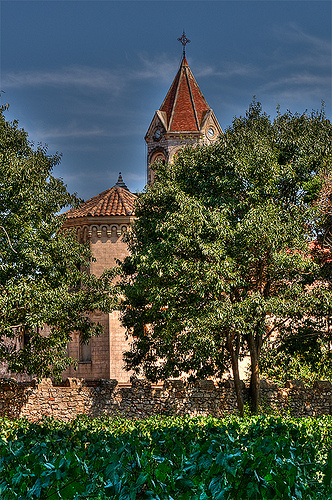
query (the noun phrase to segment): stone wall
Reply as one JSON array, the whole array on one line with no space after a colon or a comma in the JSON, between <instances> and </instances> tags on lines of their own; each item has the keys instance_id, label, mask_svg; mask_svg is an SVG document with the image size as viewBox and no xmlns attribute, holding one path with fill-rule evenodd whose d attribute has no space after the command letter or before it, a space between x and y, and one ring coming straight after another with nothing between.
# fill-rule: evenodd
<instances>
[{"instance_id":1,"label":"stone wall","mask_svg":"<svg viewBox=\"0 0 332 500\"><path fill-rule=\"evenodd\" d=\"M185 387L181 380L170 380L165 382L163 386L153 386L144 380L132 379L132 384L119 386L116 380L104 380L88 383L82 379L68 378L62 385L54 385L49 378L39 382L20 383L12 379L0 379L0 416L6 416L10 418L25 417L32 421L36 421L46 416L68 421L80 414L86 414L93 417L105 414L126 416L132 418L140 418L152 415L212 415L218 417L228 414L237 413L235 393L231 381L227 381L217 387L212 380L198 381L194 387ZM304 388L301 383L289 382L285 388L279 388L262 381L261 388L263 409L270 409L295 416L315 416L332 414L332 384L328 382L316 382L312 388ZM247 400L247 389L243 386L244 399Z\"/></svg>"}]
</instances>

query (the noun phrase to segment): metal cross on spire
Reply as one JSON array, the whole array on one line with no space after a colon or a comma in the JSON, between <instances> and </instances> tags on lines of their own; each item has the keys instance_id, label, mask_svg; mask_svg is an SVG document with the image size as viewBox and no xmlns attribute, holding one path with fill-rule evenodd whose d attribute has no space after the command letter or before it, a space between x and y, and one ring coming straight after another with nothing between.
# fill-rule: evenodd
<instances>
[{"instance_id":1,"label":"metal cross on spire","mask_svg":"<svg viewBox=\"0 0 332 500\"><path fill-rule=\"evenodd\" d=\"M177 39L183 46L183 57L185 57L185 48L186 44L191 42L186 36L184 31L183 29L183 33L181 37Z\"/></svg>"}]
</instances>

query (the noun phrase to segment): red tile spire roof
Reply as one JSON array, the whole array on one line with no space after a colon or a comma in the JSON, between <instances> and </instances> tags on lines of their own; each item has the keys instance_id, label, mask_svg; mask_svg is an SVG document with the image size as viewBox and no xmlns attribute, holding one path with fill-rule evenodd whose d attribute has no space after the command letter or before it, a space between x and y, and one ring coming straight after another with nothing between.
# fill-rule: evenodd
<instances>
[{"instance_id":1,"label":"red tile spire roof","mask_svg":"<svg viewBox=\"0 0 332 500\"><path fill-rule=\"evenodd\" d=\"M159 110L166 113L167 121L167 132L199 132L201 128L202 119L210 108L207 103L190 69L184 55L180 67L168 92Z\"/></svg>"},{"instance_id":2,"label":"red tile spire roof","mask_svg":"<svg viewBox=\"0 0 332 500\"><path fill-rule=\"evenodd\" d=\"M70 219L82 217L111 216L129 216L134 215L134 204L137 196L129 191L124 182L120 172L118 182L111 188L84 202L78 208L74 208L66 212L67 218Z\"/></svg>"}]
</instances>

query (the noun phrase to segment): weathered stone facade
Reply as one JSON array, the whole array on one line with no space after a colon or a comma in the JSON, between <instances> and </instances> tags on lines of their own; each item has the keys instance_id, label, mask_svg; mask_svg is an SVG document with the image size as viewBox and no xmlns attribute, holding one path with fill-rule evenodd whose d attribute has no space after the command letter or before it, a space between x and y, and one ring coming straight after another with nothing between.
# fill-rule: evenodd
<instances>
[{"instance_id":1,"label":"weathered stone facade","mask_svg":"<svg viewBox=\"0 0 332 500\"><path fill-rule=\"evenodd\" d=\"M0 379L0 416L7 416L11 418L25 417L32 421L36 421L46 416L68 421L80 414L96 417L104 414L125 416L131 418L142 418L154 415L211 415L217 417L237 413L236 397L232 381L226 381L218 386L211 380L198 381L195 386L185 387L181 380L168 380L161 386L153 386L144 380L132 379L131 384L121 385L115 380L102 380L88 383L82 379L69 378L60 385L54 385L49 378L40 382L20 383L12 379ZM302 384L291 382L283 389L262 381L261 388L262 407L269 411L277 411L282 415L287 414L300 417L326 415L332 415L332 383L319 381L311 388L304 388ZM243 383L244 401L248 399L247 390Z\"/></svg>"}]
</instances>

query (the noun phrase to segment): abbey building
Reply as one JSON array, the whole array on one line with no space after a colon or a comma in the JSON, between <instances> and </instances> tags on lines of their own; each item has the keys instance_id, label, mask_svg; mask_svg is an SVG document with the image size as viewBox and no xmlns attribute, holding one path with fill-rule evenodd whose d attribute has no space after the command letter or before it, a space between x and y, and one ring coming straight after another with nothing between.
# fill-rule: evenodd
<instances>
[{"instance_id":1,"label":"abbey building","mask_svg":"<svg viewBox=\"0 0 332 500\"><path fill-rule=\"evenodd\" d=\"M153 171L150 165L157 161L172 162L177 151L185 145L201 142L207 144L215 142L222 133L219 123L204 97L190 69L183 49L183 56L179 69L161 106L155 113L145 136L147 147L147 175L148 183L153 183ZM68 211L65 227L74 228L80 241L89 242L95 261L91 263L90 272L100 276L104 269L115 266L117 258L121 260L129 253L122 236L134 219L134 208L136 195L129 191L120 174L117 183L111 188L83 203L80 207ZM118 311L107 314L93 312L91 319L102 324L105 332L100 336L92 338L89 345L80 344L80 334L75 332L68 348L68 354L79 361L76 372L72 366L64 374L64 378L71 376L85 378L89 380L102 379L116 379L120 382L128 382L130 375L123 367L122 353L127 347L125 331L121 324Z\"/></svg>"}]
</instances>

